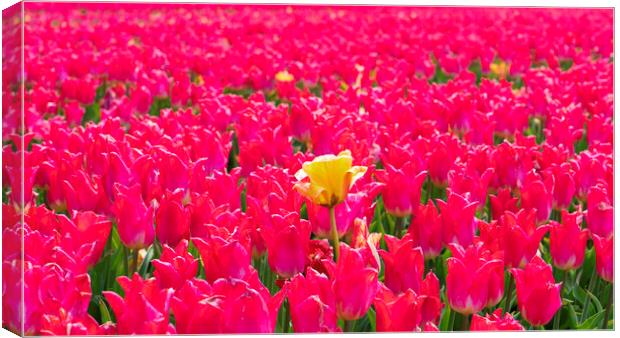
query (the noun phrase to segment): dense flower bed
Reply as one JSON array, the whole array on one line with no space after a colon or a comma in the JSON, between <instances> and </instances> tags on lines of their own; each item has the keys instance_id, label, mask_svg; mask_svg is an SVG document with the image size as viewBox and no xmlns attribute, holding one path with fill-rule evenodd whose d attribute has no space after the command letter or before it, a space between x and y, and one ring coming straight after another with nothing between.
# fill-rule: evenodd
<instances>
[{"instance_id":1,"label":"dense flower bed","mask_svg":"<svg viewBox=\"0 0 620 338\"><path fill-rule=\"evenodd\" d=\"M613 327L613 10L368 7L319 7L180 5L60 4L26 3L23 74L14 66L20 55L18 21L5 19L3 44L10 47L3 61L3 327L28 334L127 334L277 332L582 329ZM20 114L21 85L24 89L24 112Z\"/></svg>"}]
</instances>

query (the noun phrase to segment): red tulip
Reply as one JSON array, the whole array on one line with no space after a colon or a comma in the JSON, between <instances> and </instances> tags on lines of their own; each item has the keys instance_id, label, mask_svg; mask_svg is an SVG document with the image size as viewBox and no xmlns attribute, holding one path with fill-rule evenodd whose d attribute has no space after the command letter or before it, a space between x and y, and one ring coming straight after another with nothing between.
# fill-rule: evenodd
<instances>
[{"instance_id":1,"label":"red tulip","mask_svg":"<svg viewBox=\"0 0 620 338\"><path fill-rule=\"evenodd\" d=\"M268 254L268 261L271 269L283 278L290 278L298 273L303 272L307 262L307 258L309 251L310 231L311 233L310 224L307 220L300 220L298 213L294 212L284 216L278 215L272 215L272 219L271 226L264 227L262 233L263 238L267 246Z\"/></svg>"},{"instance_id":2,"label":"red tulip","mask_svg":"<svg viewBox=\"0 0 620 338\"><path fill-rule=\"evenodd\" d=\"M502 261L497 259L493 259L486 253L481 251L479 247L473 245L465 249L456 244L449 245L453 256L447 260L448 266L448 273L446 279L446 285L448 301L452 309L462 314L468 315L478 312L484 308L496 305L502 297L503 293L504 280L503 275L504 274Z\"/></svg>"},{"instance_id":3,"label":"red tulip","mask_svg":"<svg viewBox=\"0 0 620 338\"><path fill-rule=\"evenodd\" d=\"M72 213L74 210L91 211L100 211L107 202L107 197L103 191L101 177L93 175L92 179L88 177L87 173L83 170L79 170L75 173L67 178L63 181L63 192L67 202L67 210Z\"/></svg>"},{"instance_id":4,"label":"red tulip","mask_svg":"<svg viewBox=\"0 0 620 338\"><path fill-rule=\"evenodd\" d=\"M556 284L554 280L551 266L544 262L544 260L538 256L534 256L524 269L512 268L510 271L515 278L518 304L519 310L522 317L534 326L545 325L550 321L561 306L562 301L560 295L561 283Z\"/></svg>"},{"instance_id":5,"label":"red tulip","mask_svg":"<svg viewBox=\"0 0 620 338\"><path fill-rule=\"evenodd\" d=\"M45 322L43 318L46 315L61 315L63 312L72 317L81 318L88 315L88 307L91 297L90 277L87 273L77 274L62 270L58 265L51 263L43 265L33 265L27 260L24 264L23 279L17 286L23 286L23 290L14 294L19 297L23 291L23 299L18 301L24 306L23 319L24 331L28 334L37 334ZM21 318L18 323L23 323ZM4 262L3 267L8 264ZM6 297L10 295L2 294Z\"/></svg>"},{"instance_id":6,"label":"red tulip","mask_svg":"<svg viewBox=\"0 0 620 338\"><path fill-rule=\"evenodd\" d=\"M232 279L219 279L212 285L214 298L222 298L221 307L223 315L222 333L274 333L278 311L280 307L285 293L281 291L272 296L267 288L263 286L258 277L258 273L253 269L244 280Z\"/></svg>"},{"instance_id":7,"label":"red tulip","mask_svg":"<svg viewBox=\"0 0 620 338\"><path fill-rule=\"evenodd\" d=\"M387 212L398 217L405 217L411 214L417 208L420 203L421 188L426 179L426 171L422 171L416 170L414 162L408 162L398 169L386 163L386 169L374 171L378 180L385 184L382 195L384 206Z\"/></svg>"},{"instance_id":8,"label":"red tulip","mask_svg":"<svg viewBox=\"0 0 620 338\"><path fill-rule=\"evenodd\" d=\"M541 240L545 235L549 229L550 225L544 225L537 227L535 219L536 214L534 209L522 209L516 215L510 212L506 212L500 219L499 224L499 231L500 241L504 251L504 259L507 267L517 267L521 268L525 266L537 252Z\"/></svg>"},{"instance_id":9,"label":"red tulip","mask_svg":"<svg viewBox=\"0 0 620 338\"><path fill-rule=\"evenodd\" d=\"M573 178L574 174L570 168L570 163L563 163L560 165L554 165L546 170L546 174L553 177L553 186L552 190L553 202L553 209L558 210L567 209L571 204L576 191L575 182Z\"/></svg>"},{"instance_id":10,"label":"red tulip","mask_svg":"<svg viewBox=\"0 0 620 338\"><path fill-rule=\"evenodd\" d=\"M519 209L517 205L519 201L517 197L512 197L511 189L507 188L503 188L498 191L497 195L489 195L491 210L491 212L493 219L497 219L507 211L513 212L514 213L518 212Z\"/></svg>"},{"instance_id":11,"label":"red tulip","mask_svg":"<svg viewBox=\"0 0 620 338\"><path fill-rule=\"evenodd\" d=\"M391 332L408 331L410 332L418 330L421 323L421 309L423 301L423 297L418 296L413 290L409 289L402 293L396 294L391 291L386 286L382 285L373 303L376 311L376 328L377 332Z\"/></svg>"},{"instance_id":12,"label":"red tulip","mask_svg":"<svg viewBox=\"0 0 620 338\"><path fill-rule=\"evenodd\" d=\"M289 303L292 322L294 332L330 332L339 331L336 309L335 297L332 287L332 282L324 275L311 268L307 268L305 277L301 274L297 275L288 282L285 286Z\"/></svg>"},{"instance_id":13,"label":"red tulip","mask_svg":"<svg viewBox=\"0 0 620 338\"><path fill-rule=\"evenodd\" d=\"M153 274L157 281L160 288L171 288L177 290L181 288L187 280L189 280L196 276L198 269L198 260L193 257L188 251L188 240L181 240L174 249L163 243L161 257L151 261L154 267Z\"/></svg>"},{"instance_id":14,"label":"red tulip","mask_svg":"<svg viewBox=\"0 0 620 338\"><path fill-rule=\"evenodd\" d=\"M212 288L206 281L199 279L191 279L184 282L183 286L176 291L170 303L172 312L175 318L175 326L178 334L200 334L223 333L223 311L221 307L222 300L218 297L214 297Z\"/></svg>"},{"instance_id":15,"label":"red tulip","mask_svg":"<svg viewBox=\"0 0 620 338\"><path fill-rule=\"evenodd\" d=\"M423 251L425 259L433 259L439 255L443 247L442 232L442 221L438 211L434 204L432 202L424 205L420 205L412 218L411 223L408 229L408 233L411 234L414 241Z\"/></svg>"},{"instance_id":16,"label":"red tulip","mask_svg":"<svg viewBox=\"0 0 620 338\"><path fill-rule=\"evenodd\" d=\"M443 233L443 240L445 244L455 243L465 247L472 243L476 228L475 215L477 203L469 203L463 196L449 191L447 202L441 200L437 200L437 204L440 210L440 216L442 221Z\"/></svg>"},{"instance_id":17,"label":"red tulip","mask_svg":"<svg viewBox=\"0 0 620 338\"><path fill-rule=\"evenodd\" d=\"M596 253L596 268L599 275L602 279L608 282L613 283L614 262L613 247L613 240L614 236L612 235L608 237L601 237L597 235L593 234L592 238L594 242L594 246Z\"/></svg>"},{"instance_id":18,"label":"red tulip","mask_svg":"<svg viewBox=\"0 0 620 338\"><path fill-rule=\"evenodd\" d=\"M116 217L118 230L120 238L124 245L131 249L140 249L148 247L153 242L155 233L153 223L153 206L147 207L142 199L140 185L135 185L128 187L118 184L114 185L114 203L112 207L112 211Z\"/></svg>"},{"instance_id":19,"label":"red tulip","mask_svg":"<svg viewBox=\"0 0 620 338\"><path fill-rule=\"evenodd\" d=\"M599 184L599 185L592 187L589 192L587 198L587 204L588 208L586 212L586 221L588 228L592 233L602 237L609 237L613 232L613 204L608 197L607 192L603 184Z\"/></svg>"},{"instance_id":20,"label":"red tulip","mask_svg":"<svg viewBox=\"0 0 620 338\"><path fill-rule=\"evenodd\" d=\"M443 306L440 295L440 282L436 275L432 271L427 273L426 277L422 282L419 294L424 297L423 300L421 310L422 322L425 325L429 323L438 323Z\"/></svg>"},{"instance_id":21,"label":"red tulip","mask_svg":"<svg viewBox=\"0 0 620 338\"><path fill-rule=\"evenodd\" d=\"M550 239L550 251L554 266L562 270L570 270L579 268L583 263L586 246L589 235L588 230L581 230L580 225L582 221L582 216L577 213L569 214L566 210L562 210L561 224L551 220Z\"/></svg>"},{"instance_id":22,"label":"red tulip","mask_svg":"<svg viewBox=\"0 0 620 338\"><path fill-rule=\"evenodd\" d=\"M117 280L125 294L124 298L120 297L117 293L110 291L104 291L102 292L114 312L117 322L118 334L126 335L133 334L157 334L174 333L174 327L170 325L168 319L169 303L174 291L171 289L160 289L155 278L143 280L136 272L131 279L125 276L118 277Z\"/></svg>"},{"instance_id":23,"label":"red tulip","mask_svg":"<svg viewBox=\"0 0 620 338\"><path fill-rule=\"evenodd\" d=\"M191 215L190 210L184 206L185 191L179 189L173 192L166 191L165 195L161 198L159 206L155 214L155 230L157 237L160 242L174 247L182 240L189 239Z\"/></svg>"},{"instance_id":24,"label":"red tulip","mask_svg":"<svg viewBox=\"0 0 620 338\"><path fill-rule=\"evenodd\" d=\"M528 174L521 190L521 208L526 209L536 209L536 222L539 223L546 221L548 219L551 212L553 197L552 198L553 186L553 177L548 177L544 182L532 171L528 173Z\"/></svg>"},{"instance_id":25,"label":"red tulip","mask_svg":"<svg viewBox=\"0 0 620 338\"><path fill-rule=\"evenodd\" d=\"M385 286L395 293L400 293L410 289L414 290L417 293L420 289L424 272L424 257L420 247L414 247L414 243L408 234L400 240L397 238L386 234L384 237L389 251L380 250L379 253L383 259L385 266L384 278Z\"/></svg>"},{"instance_id":26,"label":"red tulip","mask_svg":"<svg viewBox=\"0 0 620 338\"><path fill-rule=\"evenodd\" d=\"M204 267L206 280L211 283L220 278L235 278L242 279L249 273L250 269L251 257L247 250L238 239L232 238L227 239L217 236L212 236L204 239L195 237L192 241L199 251Z\"/></svg>"},{"instance_id":27,"label":"red tulip","mask_svg":"<svg viewBox=\"0 0 620 338\"><path fill-rule=\"evenodd\" d=\"M333 289L335 293L337 312L340 319L347 320L355 320L361 318L368 310L379 288L377 269L366 260L361 249L353 249L342 242L340 250L341 255L338 259L336 266L329 266L330 277L333 281Z\"/></svg>"},{"instance_id":28,"label":"red tulip","mask_svg":"<svg viewBox=\"0 0 620 338\"><path fill-rule=\"evenodd\" d=\"M43 315L40 333L42 335L67 336L74 335L84 336L89 335L111 335L116 334L116 328L113 323L109 322L99 325L93 317L89 315L84 315L80 317L75 317L61 310L58 315L48 314Z\"/></svg>"},{"instance_id":29,"label":"red tulip","mask_svg":"<svg viewBox=\"0 0 620 338\"><path fill-rule=\"evenodd\" d=\"M525 330L518 320L514 319L510 313L506 313L502 314L503 310L499 308L492 313L487 313L484 317L477 314L474 314L472 318L470 327L470 331L516 331Z\"/></svg>"}]
</instances>

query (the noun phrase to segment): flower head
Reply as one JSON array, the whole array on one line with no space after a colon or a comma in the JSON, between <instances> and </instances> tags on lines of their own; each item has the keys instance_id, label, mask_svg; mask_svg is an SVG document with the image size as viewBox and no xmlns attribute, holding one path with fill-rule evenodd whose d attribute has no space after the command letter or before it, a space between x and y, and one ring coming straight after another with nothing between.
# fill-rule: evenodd
<instances>
[{"instance_id":1,"label":"flower head","mask_svg":"<svg viewBox=\"0 0 620 338\"><path fill-rule=\"evenodd\" d=\"M350 189L354 183L366 173L367 167L361 166L352 166L353 159L350 151L346 150L336 155L331 154L318 156L310 162L303 163L302 168L294 175L298 180L294 187L298 192L316 204L328 207L332 207L344 201Z\"/></svg>"}]
</instances>

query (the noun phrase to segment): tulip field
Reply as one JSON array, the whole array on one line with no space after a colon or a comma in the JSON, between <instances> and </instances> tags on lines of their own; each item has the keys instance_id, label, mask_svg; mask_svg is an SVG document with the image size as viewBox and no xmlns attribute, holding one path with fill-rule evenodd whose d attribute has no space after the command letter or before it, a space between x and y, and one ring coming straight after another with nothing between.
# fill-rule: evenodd
<instances>
[{"instance_id":1,"label":"tulip field","mask_svg":"<svg viewBox=\"0 0 620 338\"><path fill-rule=\"evenodd\" d=\"M2 152L2 327L21 335L166 334L527 330L594 330L614 328L613 9L254 5L25 3L23 16L14 8L3 11Z\"/></svg>"}]
</instances>

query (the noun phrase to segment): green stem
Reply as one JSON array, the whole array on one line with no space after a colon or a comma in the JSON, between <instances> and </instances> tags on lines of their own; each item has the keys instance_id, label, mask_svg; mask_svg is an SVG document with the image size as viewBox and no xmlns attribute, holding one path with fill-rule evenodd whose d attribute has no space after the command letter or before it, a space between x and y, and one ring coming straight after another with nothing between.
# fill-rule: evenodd
<instances>
[{"instance_id":1,"label":"green stem","mask_svg":"<svg viewBox=\"0 0 620 338\"><path fill-rule=\"evenodd\" d=\"M611 310L613 306L613 295L614 291L613 284L609 283L610 287L608 293L608 300L605 313L604 320L602 325L602 329L607 329L607 327L610 315Z\"/></svg>"},{"instance_id":2,"label":"green stem","mask_svg":"<svg viewBox=\"0 0 620 338\"><path fill-rule=\"evenodd\" d=\"M461 330L462 331L469 331L469 315L462 315Z\"/></svg>"},{"instance_id":3,"label":"green stem","mask_svg":"<svg viewBox=\"0 0 620 338\"><path fill-rule=\"evenodd\" d=\"M339 240L339 236L338 234L335 213L335 206L331 206L333 207L330 207L330 216L331 230L332 244L334 248L334 259L337 263L337 261L340 255Z\"/></svg>"},{"instance_id":4,"label":"green stem","mask_svg":"<svg viewBox=\"0 0 620 338\"><path fill-rule=\"evenodd\" d=\"M558 309L558 310L554 319L553 328L553 330L558 330L561 318L562 306ZM561 280L562 284L560 291L560 295L561 295L564 288L564 286L566 278L567 271L565 269L562 273L562 276L560 282Z\"/></svg>"},{"instance_id":5,"label":"green stem","mask_svg":"<svg viewBox=\"0 0 620 338\"><path fill-rule=\"evenodd\" d=\"M581 322L582 324L586 317L588 308L589 307L590 297L586 297L582 313L580 320L580 324ZM593 269L592 277L590 279L588 287L588 291L592 292L595 286L597 277L596 270L597 269Z\"/></svg>"},{"instance_id":6,"label":"green stem","mask_svg":"<svg viewBox=\"0 0 620 338\"><path fill-rule=\"evenodd\" d=\"M404 223L404 217L396 217L395 227L394 234L396 237L400 238L400 237Z\"/></svg>"},{"instance_id":7,"label":"green stem","mask_svg":"<svg viewBox=\"0 0 620 338\"><path fill-rule=\"evenodd\" d=\"M344 332L353 332L354 328L354 326L355 322L353 321L345 320L344 323Z\"/></svg>"},{"instance_id":8,"label":"green stem","mask_svg":"<svg viewBox=\"0 0 620 338\"><path fill-rule=\"evenodd\" d=\"M453 332L454 330L455 314L454 309L453 311L450 307L449 318L449 323L448 327L450 332Z\"/></svg>"},{"instance_id":9,"label":"green stem","mask_svg":"<svg viewBox=\"0 0 620 338\"><path fill-rule=\"evenodd\" d=\"M123 263L125 272L127 276L131 276L129 269L129 254L130 256L129 249L125 246L123 246L123 256L124 258Z\"/></svg>"},{"instance_id":10,"label":"green stem","mask_svg":"<svg viewBox=\"0 0 620 338\"><path fill-rule=\"evenodd\" d=\"M138 251L139 253L138 249L131 249L132 257L130 268L130 272L129 276L131 276L137 271Z\"/></svg>"},{"instance_id":11,"label":"green stem","mask_svg":"<svg viewBox=\"0 0 620 338\"><path fill-rule=\"evenodd\" d=\"M507 289L505 303L504 307L503 312L504 313L510 312L510 304L512 295L512 291L513 285L514 283L512 274L509 274L508 288Z\"/></svg>"}]
</instances>

